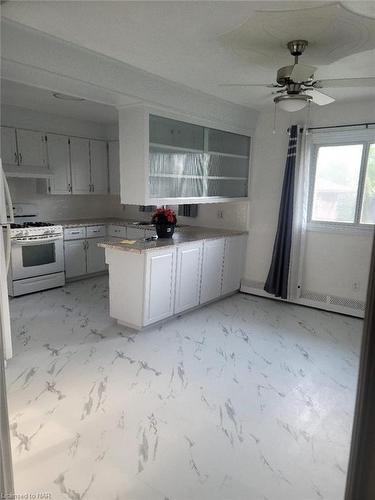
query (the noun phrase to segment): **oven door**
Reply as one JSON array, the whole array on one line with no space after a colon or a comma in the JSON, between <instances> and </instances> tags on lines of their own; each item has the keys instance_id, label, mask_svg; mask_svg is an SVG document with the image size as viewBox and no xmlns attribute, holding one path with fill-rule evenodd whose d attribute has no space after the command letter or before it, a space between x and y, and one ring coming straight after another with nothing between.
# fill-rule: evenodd
<instances>
[{"instance_id":1,"label":"oven door","mask_svg":"<svg viewBox=\"0 0 375 500\"><path fill-rule=\"evenodd\" d=\"M58 237L53 237L37 240L12 240L11 258L12 274L13 280L23 279L31 277L40 276L64 271L63 239L61 235Z\"/></svg>"}]
</instances>

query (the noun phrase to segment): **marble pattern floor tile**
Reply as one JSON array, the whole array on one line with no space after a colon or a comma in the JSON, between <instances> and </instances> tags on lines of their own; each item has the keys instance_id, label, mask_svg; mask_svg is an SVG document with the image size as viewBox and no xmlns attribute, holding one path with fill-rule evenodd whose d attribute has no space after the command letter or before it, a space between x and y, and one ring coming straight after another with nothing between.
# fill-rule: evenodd
<instances>
[{"instance_id":1,"label":"marble pattern floor tile","mask_svg":"<svg viewBox=\"0 0 375 500\"><path fill-rule=\"evenodd\" d=\"M21 297L11 301L15 356L8 364L7 375L16 489L17 493L48 493L53 500L342 500L344 491L354 405L362 325L361 320L242 294L238 294L139 333L117 325L108 314L108 279L102 277L69 284L62 288Z\"/></svg>"}]
</instances>

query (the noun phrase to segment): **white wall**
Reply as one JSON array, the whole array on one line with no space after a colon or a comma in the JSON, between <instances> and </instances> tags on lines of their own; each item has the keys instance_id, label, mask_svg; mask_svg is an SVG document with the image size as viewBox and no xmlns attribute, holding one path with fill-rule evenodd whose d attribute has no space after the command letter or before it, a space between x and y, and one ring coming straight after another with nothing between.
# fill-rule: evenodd
<instances>
[{"instance_id":1,"label":"white wall","mask_svg":"<svg viewBox=\"0 0 375 500\"><path fill-rule=\"evenodd\" d=\"M20 179L10 178L8 181L13 202L17 203L31 203L35 204L38 214L40 220L49 221L55 221L65 219L78 219L94 217L108 217L112 216L113 203L111 199L115 197L107 195L47 195L45 182L34 179Z\"/></svg>"},{"instance_id":2,"label":"white wall","mask_svg":"<svg viewBox=\"0 0 375 500\"><path fill-rule=\"evenodd\" d=\"M277 223L281 189L285 165L285 158L288 140L287 129L292 123L303 124L305 120L305 111L297 113L279 113L277 117L276 135L272 133L273 127L273 109L266 109L259 116L255 134L251 183L251 197L249 215L249 232L245 281L255 287L262 288L268 273ZM332 294L340 297L365 300L371 250L372 246L372 233L362 235L337 233L332 234L313 231L308 233L304 266L304 279L303 286L305 290L321 294ZM374 121L374 103L366 100L342 104L335 103L325 107L311 106L310 126L323 126ZM353 289L353 282L360 282L359 290Z\"/></svg>"}]
</instances>

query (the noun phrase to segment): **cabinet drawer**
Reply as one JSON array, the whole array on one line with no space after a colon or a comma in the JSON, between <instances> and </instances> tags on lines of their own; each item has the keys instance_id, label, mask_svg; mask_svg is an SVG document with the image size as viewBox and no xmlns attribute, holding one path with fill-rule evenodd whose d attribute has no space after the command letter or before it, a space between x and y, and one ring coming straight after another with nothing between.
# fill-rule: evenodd
<instances>
[{"instance_id":1,"label":"cabinet drawer","mask_svg":"<svg viewBox=\"0 0 375 500\"><path fill-rule=\"evenodd\" d=\"M127 237L127 232L126 230L127 228L123 226L113 225L109 225L108 230L108 235L112 237L125 238Z\"/></svg>"},{"instance_id":2,"label":"cabinet drawer","mask_svg":"<svg viewBox=\"0 0 375 500\"><path fill-rule=\"evenodd\" d=\"M86 228L86 232L87 238L94 238L101 237L106 235L106 227L103 225L99 226L89 226Z\"/></svg>"},{"instance_id":3,"label":"cabinet drawer","mask_svg":"<svg viewBox=\"0 0 375 500\"><path fill-rule=\"evenodd\" d=\"M77 227L73 228L68 228L64 229L64 239L67 240L83 239L86 238L86 227Z\"/></svg>"}]
</instances>

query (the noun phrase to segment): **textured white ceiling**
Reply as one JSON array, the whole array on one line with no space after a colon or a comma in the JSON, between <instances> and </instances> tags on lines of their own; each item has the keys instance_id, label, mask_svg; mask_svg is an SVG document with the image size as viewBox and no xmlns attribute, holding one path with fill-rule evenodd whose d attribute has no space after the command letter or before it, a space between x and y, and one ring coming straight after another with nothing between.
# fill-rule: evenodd
<instances>
[{"instance_id":1,"label":"textured white ceiling","mask_svg":"<svg viewBox=\"0 0 375 500\"><path fill-rule=\"evenodd\" d=\"M297 39L308 40L308 47L303 56L311 64L319 66L330 64L352 55L375 49L375 20L352 12L338 3L310 8L282 11L257 11L241 25L219 37L222 43L233 50L234 55L242 58L250 63L256 63L266 68L271 67L285 57L285 47L289 41Z\"/></svg>"},{"instance_id":2,"label":"textured white ceiling","mask_svg":"<svg viewBox=\"0 0 375 500\"><path fill-rule=\"evenodd\" d=\"M336 51L331 59L327 58L327 49L321 39L322 24L316 21L306 22L307 17L315 7L327 6L327 2L272 2L238 2L234 1L214 2L160 2L60 1L43 1L7 2L1 7L3 16L41 31L129 64L165 78L242 105L258 108L272 101L269 88L222 88L219 83L238 82L258 83L274 81L276 68L290 63L291 59L287 50L282 48L286 38L303 35L308 28L308 36L314 40L301 61L307 64L321 61L316 76L321 79L346 77L375 76L375 51L371 46L368 20L364 21L354 14L351 21L326 23L326 43L330 42ZM265 54L262 40L247 42L244 27L251 26L259 10L279 11L279 14L269 13L267 22L272 24L271 29L263 25L262 33L268 33L269 51ZM359 93L354 89L330 89L329 94L341 100L375 96L375 89L361 89ZM350 50L340 52L341 48L340 42L344 45L368 50L336 60L346 54L351 54ZM230 43L225 40L225 34L237 32L241 32L241 42L237 47L232 35ZM366 2L345 2L346 6L355 5L366 12ZM246 50L249 43L253 45L253 54ZM299 22L303 10L304 23ZM287 11L300 11L289 15Z\"/></svg>"}]
</instances>

